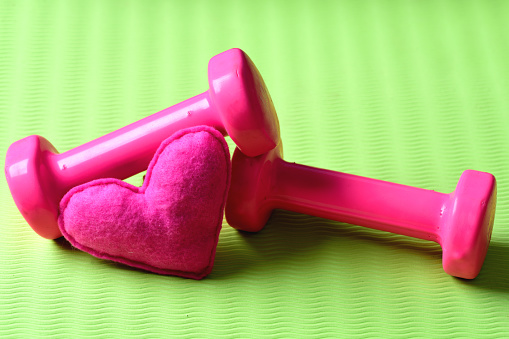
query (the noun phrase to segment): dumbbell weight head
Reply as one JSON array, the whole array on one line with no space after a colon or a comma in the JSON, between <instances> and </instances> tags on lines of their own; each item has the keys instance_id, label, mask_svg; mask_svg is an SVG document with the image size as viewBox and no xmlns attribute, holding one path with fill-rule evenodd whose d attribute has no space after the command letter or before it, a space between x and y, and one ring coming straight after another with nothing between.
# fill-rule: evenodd
<instances>
[{"instance_id":1,"label":"dumbbell weight head","mask_svg":"<svg viewBox=\"0 0 509 339\"><path fill-rule=\"evenodd\" d=\"M438 230L440 244L443 250L442 262L444 270L451 275L468 279L474 279L482 267L489 245L491 238L495 214L496 200L497 191L495 178L489 173L468 170L463 172L454 192L450 194L447 203L444 207L444 216Z\"/></svg>"},{"instance_id":2,"label":"dumbbell weight head","mask_svg":"<svg viewBox=\"0 0 509 339\"><path fill-rule=\"evenodd\" d=\"M209 62L208 70L209 92L213 103L220 113L222 122L226 131L241 151L248 156L256 156L264 153L273 148L279 143L280 133L278 120L273 103L263 80L258 70L247 54L238 49L231 49L212 58Z\"/></svg>"},{"instance_id":3,"label":"dumbbell weight head","mask_svg":"<svg viewBox=\"0 0 509 339\"><path fill-rule=\"evenodd\" d=\"M271 192L277 183L275 179L275 168L274 163L281 160L282 156L282 142L277 147L266 153L256 157L245 157L236 149L232 158L232 174L230 188L225 209L225 214L229 225L242 231L255 232L261 231L269 219L275 204L271 199Z\"/></svg>"},{"instance_id":4,"label":"dumbbell weight head","mask_svg":"<svg viewBox=\"0 0 509 339\"><path fill-rule=\"evenodd\" d=\"M65 194L62 190L58 182L54 180L52 169L48 164L48 158L58 153L54 146L47 140L41 136L33 135L15 142L11 145L7 151L6 160L5 173L10 190L15 203L22 215L29 224L40 226L35 230L43 237L52 239L60 236L59 229L52 227L58 214L58 203L62 195Z\"/></svg>"}]
</instances>

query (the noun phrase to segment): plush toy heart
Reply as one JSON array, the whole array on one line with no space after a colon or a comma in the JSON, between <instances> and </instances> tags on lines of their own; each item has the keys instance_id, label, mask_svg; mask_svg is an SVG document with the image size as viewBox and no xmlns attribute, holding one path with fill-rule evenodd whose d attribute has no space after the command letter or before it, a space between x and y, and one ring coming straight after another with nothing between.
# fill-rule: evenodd
<instances>
[{"instance_id":1,"label":"plush toy heart","mask_svg":"<svg viewBox=\"0 0 509 339\"><path fill-rule=\"evenodd\" d=\"M212 269L218 238L222 223L224 207L229 186L231 167L228 147L222 135L214 129L206 126L199 126L177 132L161 144L150 164L143 185L139 188L117 179L98 179L74 188L65 195L60 204L59 226L62 233L72 245L97 257L115 261L161 274L167 274L199 279L205 277Z\"/></svg>"}]
</instances>

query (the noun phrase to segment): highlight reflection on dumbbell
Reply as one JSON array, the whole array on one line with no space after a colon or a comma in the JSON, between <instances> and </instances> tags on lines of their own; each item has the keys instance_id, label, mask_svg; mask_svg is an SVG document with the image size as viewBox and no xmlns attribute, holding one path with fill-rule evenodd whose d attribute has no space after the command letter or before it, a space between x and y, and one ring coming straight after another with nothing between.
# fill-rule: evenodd
<instances>
[{"instance_id":1,"label":"highlight reflection on dumbbell","mask_svg":"<svg viewBox=\"0 0 509 339\"><path fill-rule=\"evenodd\" d=\"M26 220L38 234L46 238L53 239L61 236L57 223L59 201L70 188L95 179L107 177L125 179L146 169L155 152L162 141L177 131L191 126L208 125L217 129L225 135L228 134L240 149L248 156L256 156L268 151L279 143L279 124L272 101L261 76L249 57L239 49L231 49L213 57L209 62L208 69L209 90L203 93L90 142L60 154L51 143L41 136L30 136L12 144L6 154L5 173L10 189L17 206Z\"/></svg>"},{"instance_id":2,"label":"highlight reflection on dumbbell","mask_svg":"<svg viewBox=\"0 0 509 339\"><path fill-rule=\"evenodd\" d=\"M496 180L492 174L470 170L464 171L454 192L448 194L337 172L290 163L283 160L281 154L281 145L258 157L246 157L236 148L232 161L232 180L225 212L228 223L235 228L246 231L257 232L264 227L273 209L282 209L358 225L436 242L442 246L443 254L443 267L447 274L471 280L477 276L484 261L491 237L496 205Z\"/></svg>"}]
</instances>

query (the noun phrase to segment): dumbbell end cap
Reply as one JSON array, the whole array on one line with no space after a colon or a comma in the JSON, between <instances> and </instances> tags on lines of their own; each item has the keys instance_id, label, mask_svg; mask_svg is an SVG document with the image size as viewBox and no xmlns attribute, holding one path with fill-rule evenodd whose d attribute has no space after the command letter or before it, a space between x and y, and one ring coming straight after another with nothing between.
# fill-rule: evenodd
<instances>
[{"instance_id":1,"label":"dumbbell end cap","mask_svg":"<svg viewBox=\"0 0 509 339\"><path fill-rule=\"evenodd\" d=\"M443 268L449 275L466 279L473 279L479 274L485 258L491 238L495 214L497 186L495 177L489 173L470 170L466 170L461 176L455 191L450 194L450 199L446 209L450 211L444 220L446 224L442 227L441 242L443 250Z\"/></svg>"},{"instance_id":2,"label":"dumbbell end cap","mask_svg":"<svg viewBox=\"0 0 509 339\"><path fill-rule=\"evenodd\" d=\"M282 145L278 143L278 146L266 153L256 157L248 157L236 148L232 158L232 174L230 188L225 209L225 216L230 226L243 231L254 232L260 231L266 224L271 214L272 210L271 201L269 195L272 182L274 162L281 158Z\"/></svg>"},{"instance_id":3,"label":"dumbbell end cap","mask_svg":"<svg viewBox=\"0 0 509 339\"><path fill-rule=\"evenodd\" d=\"M209 91L212 102L219 111L226 131L242 152L248 156L258 156L274 148L279 142L280 138L279 123L273 103L262 77L254 64L243 50L235 48L221 53L210 59L208 67Z\"/></svg>"},{"instance_id":4,"label":"dumbbell end cap","mask_svg":"<svg viewBox=\"0 0 509 339\"><path fill-rule=\"evenodd\" d=\"M56 195L56 187L52 186L52 181L48 172L45 159L50 154L58 153L51 143L41 136L33 135L14 142L10 147L6 154L5 169L5 174L10 191L17 207L27 222L33 229L37 233L44 238L53 239L57 238L61 236L57 223L58 213L58 204L59 200Z\"/></svg>"}]
</instances>

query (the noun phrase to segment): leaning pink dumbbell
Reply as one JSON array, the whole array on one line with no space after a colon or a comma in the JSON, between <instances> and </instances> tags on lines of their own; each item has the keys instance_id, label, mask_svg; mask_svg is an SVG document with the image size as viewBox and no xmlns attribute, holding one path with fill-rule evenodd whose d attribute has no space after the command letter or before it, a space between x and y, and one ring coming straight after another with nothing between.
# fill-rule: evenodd
<instances>
[{"instance_id":1,"label":"leaning pink dumbbell","mask_svg":"<svg viewBox=\"0 0 509 339\"><path fill-rule=\"evenodd\" d=\"M261 230L267 221L273 209L283 209L349 223L437 242L443 247L443 269L450 275L468 279L474 279L481 269L490 241L495 213L496 197L496 180L492 174L470 170L464 171L454 192L448 194L337 172L285 162L281 157L281 147L279 146L263 155L251 158L244 156L237 148L232 160L232 180L226 208L226 217L229 224L237 229L255 232Z\"/></svg>"},{"instance_id":2,"label":"leaning pink dumbbell","mask_svg":"<svg viewBox=\"0 0 509 339\"><path fill-rule=\"evenodd\" d=\"M231 49L213 57L209 62L208 69L209 90L203 93L90 142L60 154L56 150L45 138L38 136L30 136L13 143L7 151L5 167L5 172L12 195L18 208L26 220L37 233L43 237L53 239L61 236L57 223L59 201L70 188L94 179L108 177L124 179L145 170L161 142L178 130L197 125L209 125L230 136L239 148L248 156L256 156L264 153L275 147L279 141L279 123L271 99L261 76L255 66L246 54L239 49Z\"/></svg>"}]
</instances>

